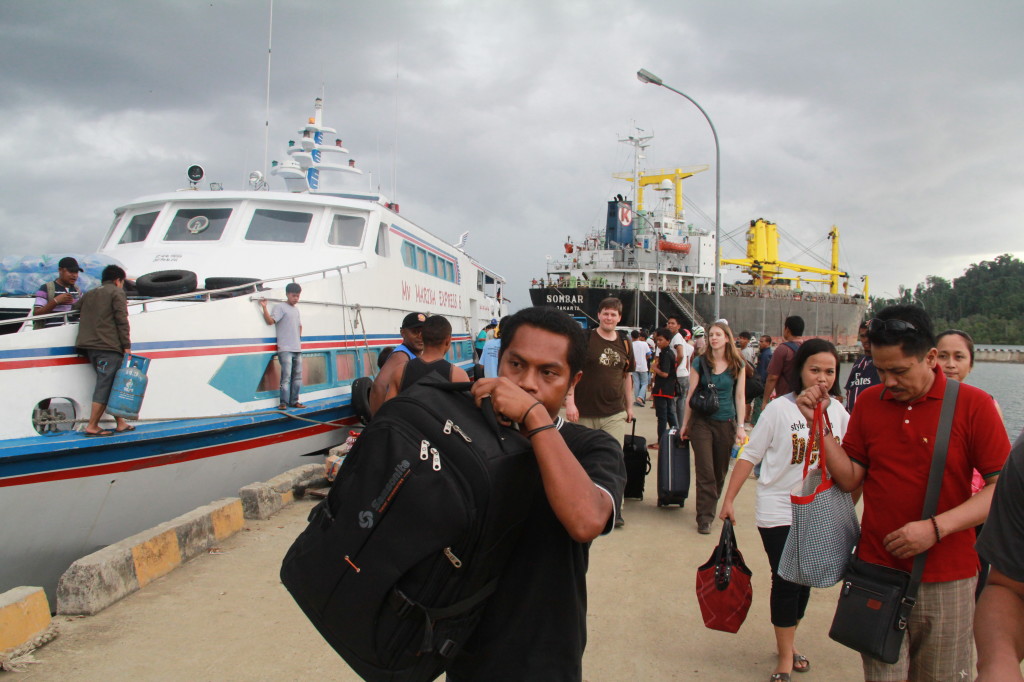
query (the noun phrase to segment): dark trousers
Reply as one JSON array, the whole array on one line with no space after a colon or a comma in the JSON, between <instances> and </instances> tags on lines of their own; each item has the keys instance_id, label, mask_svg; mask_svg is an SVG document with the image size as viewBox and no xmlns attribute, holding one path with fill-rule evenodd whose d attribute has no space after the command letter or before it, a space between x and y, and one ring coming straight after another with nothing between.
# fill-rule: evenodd
<instances>
[{"instance_id":1,"label":"dark trousers","mask_svg":"<svg viewBox=\"0 0 1024 682\"><path fill-rule=\"evenodd\" d=\"M655 411L657 419L657 434L659 444L667 426L674 428L678 428L674 407L674 398L656 396L653 398Z\"/></svg>"},{"instance_id":2,"label":"dark trousers","mask_svg":"<svg viewBox=\"0 0 1024 682\"><path fill-rule=\"evenodd\" d=\"M767 528L758 528L771 567L772 581L770 600L771 623L777 627L795 627L804 616L810 593L810 587L790 582L780 577L777 573L784 546L791 526L779 526Z\"/></svg>"},{"instance_id":3,"label":"dark trousers","mask_svg":"<svg viewBox=\"0 0 1024 682\"><path fill-rule=\"evenodd\" d=\"M696 511L698 524L712 524L716 515L717 505L727 476L732 447L736 437L735 421L717 421L706 418L694 412L688 433L693 455L696 480Z\"/></svg>"}]
</instances>

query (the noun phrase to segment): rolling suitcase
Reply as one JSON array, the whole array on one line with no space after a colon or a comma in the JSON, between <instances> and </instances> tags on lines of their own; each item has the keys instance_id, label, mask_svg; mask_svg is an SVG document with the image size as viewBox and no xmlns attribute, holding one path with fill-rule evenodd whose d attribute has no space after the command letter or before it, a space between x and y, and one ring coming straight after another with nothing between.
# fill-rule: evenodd
<instances>
[{"instance_id":1,"label":"rolling suitcase","mask_svg":"<svg viewBox=\"0 0 1024 682\"><path fill-rule=\"evenodd\" d=\"M690 483L690 452L689 441L680 441L677 436L678 430L673 428L665 431L659 444L657 487L658 499L657 503L658 507L677 504L682 508L688 495Z\"/></svg>"},{"instance_id":2,"label":"rolling suitcase","mask_svg":"<svg viewBox=\"0 0 1024 682\"><path fill-rule=\"evenodd\" d=\"M645 477L651 470L651 462L646 443L646 438L635 436L636 422L634 418L632 434L624 437L623 451L627 477L623 495L624 498L633 498L642 500L645 486Z\"/></svg>"}]
</instances>

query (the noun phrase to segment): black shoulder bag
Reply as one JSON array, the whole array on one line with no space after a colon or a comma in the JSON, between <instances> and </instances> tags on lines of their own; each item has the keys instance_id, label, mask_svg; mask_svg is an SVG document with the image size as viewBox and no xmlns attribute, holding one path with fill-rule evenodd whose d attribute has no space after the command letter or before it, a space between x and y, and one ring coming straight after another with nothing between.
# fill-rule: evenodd
<instances>
[{"instance_id":1,"label":"black shoulder bag","mask_svg":"<svg viewBox=\"0 0 1024 682\"><path fill-rule=\"evenodd\" d=\"M717 388L711 379L710 370L705 368L706 363L703 358L695 358L699 361L699 382L689 401L689 407L705 417L709 417L717 412L719 408L719 398Z\"/></svg>"},{"instance_id":2,"label":"black shoulder bag","mask_svg":"<svg viewBox=\"0 0 1024 682\"><path fill-rule=\"evenodd\" d=\"M894 664L899 660L900 649L921 580L927 552L919 553L914 560L912 573L863 561L856 558L856 546L843 579L843 586L829 635L833 640L885 663ZM959 386L956 380L947 380L936 438L923 510L921 519L928 519L934 515L937 506L946 460L952 422Z\"/></svg>"}]
</instances>

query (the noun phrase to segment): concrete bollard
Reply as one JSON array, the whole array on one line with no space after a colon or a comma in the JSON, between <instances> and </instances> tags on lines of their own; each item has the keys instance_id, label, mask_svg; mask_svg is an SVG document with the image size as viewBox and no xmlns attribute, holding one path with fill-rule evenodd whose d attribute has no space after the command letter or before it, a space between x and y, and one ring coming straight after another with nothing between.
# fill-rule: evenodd
<instances>
[{"instance_id":1,"label":"concrete bollard","mask_svg":"<svg viewBox=\"0 0 1024 682\"><path fill-rule=\"evenodd\" d=\"M205 551L221 540L241 530L244 524L241 499L227 498L202 507L79 559L61 576L57 588L57 613L64 615L92 615L166 574L186 561Z\"/></svg>"},{"instance_id":2,"label":"concrete bollard","mask_svg":"<svg viewBox=\"0 0 1024 682\"><path fill-rule=\"evenodd\" d=\"M0 652L16 649L29 642L42 633L49 627L51 620L49 604L43 588L26 586L14 588L0 594Z\"/></svg>"},{"instance_id":3,"label":"concrete bollard","mask_svg":"<svg viewBox=\"0 0 1024 682\"><path fill-rule=\"evenodd\" d=\"M239 492L246 519L267 519L284 507L293 502L295 498L304 496L306 489L312 487L323 487L328 485L323 464L309 464L291 470L262 483L253 483L242 488Z\"/></svg>"}]
</instances>

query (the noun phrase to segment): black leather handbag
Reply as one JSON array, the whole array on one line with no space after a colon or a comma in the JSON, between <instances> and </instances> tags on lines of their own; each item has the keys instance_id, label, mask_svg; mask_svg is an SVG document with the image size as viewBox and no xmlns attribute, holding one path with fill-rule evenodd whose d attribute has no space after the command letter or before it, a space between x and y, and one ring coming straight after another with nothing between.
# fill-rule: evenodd
<instances>
[{"instance_id":1,"label":"black leather handbag","mask_svg":"<svg viewBox=\"0 0 1024 682\"><path fill-rule=\"evenodd\" d=\"M705 417L709 417L717 412L719 408L719 398L717 388L711 379L710 371L705 367L706 363L703 358L699 358L699 381L689 401L689 407Z\"/></svg>"},{"instance_id":2,"label":"black leather handbag","mask_svg":"<svg viewBox=\"0 0 1024 682\"><path fill-rule=\"evenodd\" d=\"M892 664L897 662L911 612L916 603L916 596L924 568L927 551L915 556L912 573L871 563L857 559L855 549L843 578L843 585L829 636L835 641L885 663ZM923 520L932 517L936 509L944 471L952 421L959 385L957 381L947 379L922 515Z\"/></svg>"}]
</instances>

